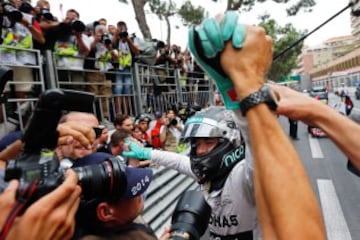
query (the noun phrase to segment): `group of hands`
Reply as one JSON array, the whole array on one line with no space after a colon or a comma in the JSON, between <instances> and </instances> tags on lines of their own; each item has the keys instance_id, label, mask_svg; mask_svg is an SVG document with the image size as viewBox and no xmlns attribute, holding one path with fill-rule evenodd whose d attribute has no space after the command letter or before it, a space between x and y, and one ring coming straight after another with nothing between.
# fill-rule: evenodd
<instances>
[{"instance_id":1,"label":"group of hands","mask_svg":"<svg viewBox=\"0 0 360 240\"><path fill-rule=\"evenodd\" d=\"M69 239L73 236L75 228L75 215L78 208L81 191L76 173L69 169L66 171L65 179L61 185L50 193L44 196L34 203L25 211L23 215L15 220L6 239ZM263 28L244 24L246 33L241 46L241 50L234 50L233 41L227 41L224 46L224 49L218 49L221 54L220 59L221 65L226 74L232 79L239 79L238 76L247 81L233 82L237 94L240 99L257 90L264 84L265 75L271 63L272 55L272 42L271 37L267 36ZM305 111L295 111L292 109L298 109L307 104L307 101L313 101L311 98L285 87L274 84L268 84L275 94L277 101L277 114L285 115L291 118L301 120L308 124L313 121ZM58 145L69 144L73 141L77 141L87 148L91 148L92 144L95 139L95 134L92 128L73 122L68 122L57 125L59 134ZM4 226L7 217L16 203L16 194L19 184L17 180L12 180L4 191L0 196L0 209L2 209L0 216L0 226ZM0 159L3 161L14 158L21 148L21 143L15 143L12 147L13 149L16 144L15 151L9 147L0 154ZM170 236L167 229L161 239L166 239ZM216 19L221 22L222 16L218 16Z\"/></svg>"}]
</instances>

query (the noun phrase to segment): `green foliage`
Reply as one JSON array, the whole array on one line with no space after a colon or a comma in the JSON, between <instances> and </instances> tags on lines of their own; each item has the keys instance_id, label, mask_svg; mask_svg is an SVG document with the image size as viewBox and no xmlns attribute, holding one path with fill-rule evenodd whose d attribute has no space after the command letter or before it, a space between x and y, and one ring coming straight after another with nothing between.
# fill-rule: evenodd
<instances>
[{"instance_id":1,"label":"green foliage","mask_svg":"<svg viewBox=\"0 0 360 240\"><path fill-rule=\"evenodd\" d=\"M227 10L233 10L250 11L254 7L256 3L262 3L267 1L269 0L228 0ZM297 14L300 10L308 11L310 12L311 11L313 6L316 4L315 0L297 0L297 2L292 4L286 11L287 11L288 15L292 16ZM289 2L293 2L295 1L287 0L271 0L274 2L284 4L288 4ZM211 0L217 2L219 1L217 0Z\"/></svg>"},{"instance_id":2,"label":"green foliage","mask_svg":"<svg viewBox=\"0 0 360 240\"><path fill-rule=\"evenodd\" d=\"M176 14L176 5L172 0L168 1L154 0L150 0L149 3L150 8L151 12L156 14L160 19L161 21L164 18L172 16Z\"/></svg>"},{"instance_id":3,"label":"green foliage","mask_svg":"<svg viewBox=\"0 0 360 240\"><path fill-rule=\"evenodd\" d=\"M263 27L268 35L272 37L274 47L273 52L274 52L273 56L275 56L288 47L293 43L305 35L306 32L299 32L289 23L284 26L278 25L274 19L271 19L269 15L261 15L260 18L261 22L259 25ZM292 48L279 58L273 62L270 70L268 74L268 78L275 81L279 79L281 76L285 76L291 73L291 70L295 68L297 64L297 58L300 54L303 46L303 42L301 42Z\"/></svg>"},{"instance_id":4,"label":"green foliage","mask_svg":"<svg viewBox=\"0 0 360 240\"><path fill-rule=\"evenodd\" d=\"M204 8L200 6L196 7L193 5L192 4L190 0L187 0L178 10L178 15L181 17L184 24L185 25L189 25L193 24L196 25L201 23L204 18L205 14L205 10Z\"/></svg>"}]
</instances>

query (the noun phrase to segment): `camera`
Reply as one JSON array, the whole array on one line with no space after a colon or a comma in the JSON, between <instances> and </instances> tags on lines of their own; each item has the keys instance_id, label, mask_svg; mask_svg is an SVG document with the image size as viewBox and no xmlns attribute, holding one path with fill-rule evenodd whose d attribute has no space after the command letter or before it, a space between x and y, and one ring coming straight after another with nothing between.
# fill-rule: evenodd
<instances>
[{"instance_id":1,"label":"camera","mask_svg":"<svg viewBox=\"0 0 360 240\"><path fill-rule=\"evenodd\" d=\"M172 216L171 224L170 239L175 240L196 240L200 239L207 229L209 220L211 215L211 207L207 203L204 198L203 194L199 191L192 190L184 193L180 198L175 208L174 212Z\"/></svg>"},{"instance_id":2,"label":"camera","mask_svg":"<svg viewBox=\"0 0 360 240\"><path fill-rule=\"evenodd\" d=\"M112 42L110 36L107 34L103 34L101 37L101 42L106 45L110 45Z\"/></svg>"},{"instance_id":3,"label":"camera","mask_svg":"<svg viewBox=\"0 0 360 240\"><path fill-rule=\"evenodd\" d=\"M50 9L45 8L41 8L40 11L40 15L44 17L45 19L50 21L54 21L54 17L50 11L48 10Z\"/></svg>"},{"instance_id":4,"label":"camera","mask_svg":"<svg viewBox=\"0 0 360 240\"><path fill-rule=\"evenodd\" d=\"M85 24L82 21L75 19L74 20L70 22L70 25L73 31L74 30L76 32L80 32L78 33L84 32L86 28Z\"/></svg>"},{"instance_id":5,"label":"camera","mask_svg":"<svg viewBox=\"0 0 360 240\"><path fill-rule=\"evenodd\" d=\"M121 38L127 38L129 34L128 33L127 31L124 31L119 33L119 38L123 39Z\"/></svg>"},{"instance_id":6,"label":"camera","mask_svg":"<svg viewBox=\"0 0 360 240\"><path fill-rule=\"evenodd\" d=\"M21 22L23 18L23 14L17 9L10 4L8 3L3 3L2 6L3 15L8 17L8 19L12 22Z\"/></svg>"},{"instance_id":7,"label":"camera","mask_svg":"<svg viewBox=\"0 0 360 240\"><path fill-rule=\"evenodd\" d=\"M54 151L57 145L58 136L57 127L59 121L62 115L63 110L72 111L92 112L94 99L94 95L89 93L71 90L50 89L46 91L41 95L29 122L24 132L22 140L24 144L22 151L16 159L8 161L5 171L5 181L9 181L12 179L18 179L20 183L17 194L17 198L25 202L25 209L39 198L56 188L64 181L64 170L66 170L59 162ZM86 200L95 198L116 198L122 194L126 187L126 180L124 172L125 166L124 162L119 158L106 159L102 164L72 168L78 175L79 183L82 187L82 198Z\"/></svg>"},{"instance_id":8,"label":"camera","mask_svg":"<svg viewBox=\"0 0 360 240\"><path fill-rule=\"evenodd\" d=\"M175 126L179 123L178 122L176 118L172 118L174 119L171 119L170 124L171 126Z\"/></svg>"}]
</instances>

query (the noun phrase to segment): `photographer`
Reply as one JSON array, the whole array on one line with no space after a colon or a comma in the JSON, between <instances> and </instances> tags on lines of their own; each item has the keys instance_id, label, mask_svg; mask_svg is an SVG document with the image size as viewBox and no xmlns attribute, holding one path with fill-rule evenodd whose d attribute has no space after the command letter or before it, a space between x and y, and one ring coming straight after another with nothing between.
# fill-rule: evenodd
<instances>
[{"instance_id":1,"label":"photographer","mask_svg":"<svg viewBox=\"0 0 360 240\"><path fill-rule=\"evenodd\" d=\"M151 239L156 240L157 238L151 228L147 225L137 220L143 210L144 206L143 200L141 195L145 192L151 182L152 176L152 170L145 168L141 168L125 167L126 187L122 195L113 199L109 199L99 198L88 201L83 201L80 206L77 218L78 238L83 240L88 239L133 239L142 240ZM74 167L91 165L101 163L105 160L112 157L112 155L101 153L96 153L75 161ZM161 239L168 239L168 235L166 232Z\"/></svg>"},{"instance_id":2,"label":"photographer","mask_svg":"<svg viewBox=\"0 0 360 240\"><path fill-rule=\"evenodd\" d=\"M85 26L82 22L78 20L80 16L78 12L73 9L71 9L66 12L66 17L64 21L60 23L56 31L56 41L54 46L54 50L56 55L57 61L57 67L67 69L83 70L84 58L87 57L90 51L90 39L84 34ZM85 90L84 83L84 79L81 72L77 71L71 71L70 78L68 77L67 70L59 71L59 77L63 82L66 79L76 84L71 85L70 88L80 90Z\"/></svg>"},{"instance_id":3,"label":"photographer","mask_svg":"<svg viewBox=\"0 0 360 240\"><path fill-rule=\"evenodd\" d=\"M166 115L164 122L164 124L166 127L166 137L163 148L164 150L169 151L176 152L181 134L182 130L183 131L184 127L181 121L181 119L176 116L175 111L175 110L171 108L167 110Z\"/></svg>"},{"instance_id":4,"label":"photographer","mask_svg":"<svg viewBox=\"0 0 360 240\"><path fill-rule=\"evenodd\" d=\"M125 22L119 21L117 24L117 33L113 37L112 41L114 45L114 48L118 50L118 58L119 66L114 87L113 88L113 93L115 96L115 112L129 114L130 112L130 96L133 92L132 85L133 87L131 70L133 62L134 57L140 54L140 51L137 45L136 46L128 32L127 26Z\"/></svg>"},{"instance_id":5,"label":"photographer","mask_svg":"<svg viewBox=\"0 0 360 240\"><path fill-rule=\"evenodd\" d=\"M56 31L60 23L55 16L53 16L50 10L50 5L49 1L45 0L38 0L34 8L36 18L44 34L45 39L45 43L44 44L37 47L39 49L47 49L51 50L55 47L54 46L56 39L56 35L57 37Z\"/></svg>"},{"instance_id":6,"label":"photographer","mask_svg":"<svg viewBox=\"0 0 360 240\"><path fill-rule=\"evenodd\" d=\"M117 65L118 57L117 50L113 49L110 37L105 26L100 24L95 26L93 41L90 46L90 52L88 56L85 60L84 66L85 70L96 70L94 71L86 71L85 76L86 82L89 83L88 90L98 96L101 103L102 114L98 119L105 119L109 120L109 108L108 99L111 95L111 80L107 80L105 72L109 71L109 70L114 68L114 65Z\"/></svg>"},{"instance_id":7,"label":"photographer","mask_svg":"<svg viewBox=\"0 0 360 240\"><path fill-rule=\"evenodd\" d=\"M34 48L34 43L44 44L45 40L42 32L36 19L29 13L25 13L21 11L24 4L22 0L12 0L7 3L3 3L0 7L0 24L2 24L2 32L0 32L0 39L2 43L2 47L0 47L0 64L19 65L21 66L12 67L14 74L13 79L19 82L31 82L34 80L33 69L21 65L36 65L37 61L35 53L28 51ZM32 87L32 83L26 83L22 84L14 84L15 91L13 97L18 98L26 98L31 91ZM7 86L4 92L9 92L10 88ZM20 49L13 49L10 47L18 48ZM33 9L29 9L30 12Z\"/></svg>"},{"instance_id":8,"label":"photographer","mask_svg":"<svg viewBox=\"0 0 360 240\"><path fill-rule=\"evenodd\" d=\"M23 215L17 217L11 226L8 225L8 218L6 221L7 216L15 205L20 203L16 199L16 193L19 184L17 180L12 180L4 192L0 194L0 210L1 208L0 219L1 232L0 239L23 239L36 240L41 239L46 240L69 239L73 236L75 227L75 215L79 206L81 189L77 184L78 180L76 174L71 170L67 170L65 180L58 188L39 199L26 210Z\"/></svg>"}]
</instances>

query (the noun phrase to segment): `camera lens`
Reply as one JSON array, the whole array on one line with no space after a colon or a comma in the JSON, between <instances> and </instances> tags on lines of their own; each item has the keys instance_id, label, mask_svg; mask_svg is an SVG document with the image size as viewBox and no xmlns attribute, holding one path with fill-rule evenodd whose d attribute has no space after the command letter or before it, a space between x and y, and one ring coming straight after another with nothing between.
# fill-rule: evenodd
<instances>
[{"instance_id":1,"label":"camera lens","mask_svg":"<svg viewBox=\"0 0 360 240\"><path fill-rule=\"evenodd\" d=\"M126 31L122 32L119 34L120 39L121 38L125 38L128 37L128 32Z\"/></svg>"},{"instance_id":2,"label":"camera lens","mask_svg":"<svg viewBox=\"0 0 360 240\"><path fill-rule=\"evenodd\" d=\"M101 37L101 41L106 45L110 45L111 44L111 40L109 35L107 34L103 34Z\"/></svg>"},{"instance_id":3,"label":"camera lens","mask_svg":"<svg viewBox=\"0 0 360 240\"><path fill-rule=\"evenodd\" d=\"M50 21L55 19L53 17L53 16L49 10L45 8L41 8L40 13L41 11L41 14L45 19Z\"/></svg>"},{"instance_id":4,"label":"camera lens","mask_svg":"<svg viewBox=\"0 0 360 240\"><path fill-rule=\"evenodd\" d=\"M84 199L89 200L94 198L103 199L118 199L122 195L125 190L127 183L125 175L125 164L118 158L113 158L105 161L100 164L96 165L92 165L81 167L76 167L72 169L77 173L80 184L82 188L82 194Z\"/></svg>"},{"instance_id":5,"label":"camera lens","mask_svg":"<svg viewBox=\"0 0 360 240\"><path fill-rule=\"evenodd\" d=\"M11 21L19 22L21 21L23 17L22 13L11 5L9 4L4 4L3 6L3 10L6 16L8 16Z\"/></svg>"},{"instance_id":6,"label":"camera lens","mask_svg":"<svg viewBox=\"0 0 360 240\"><path fill-rule=\"evenodd\" d=\"M72 21L71 25L73 30L77 32L84 32L86 28L85 24L82 22L78 20L73 20L75 21Z\"/></svg>"},{"instance_id":7,"label":"camera lens","mask_svg":"<svg viewBox=\"0 0 360 240\"><path fill-rule=\"evenodd\" d=\"M174 211L172 218L171 239L187 239L198 240L204 233L208 226L208 222L210 218L211 212L211 207L207 203L204 198L201 192L197 191L188 191L183 194L177 204Z\"/></svg>"}]
</instances>

